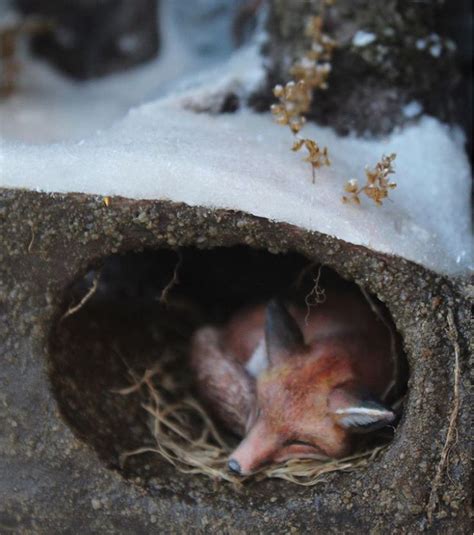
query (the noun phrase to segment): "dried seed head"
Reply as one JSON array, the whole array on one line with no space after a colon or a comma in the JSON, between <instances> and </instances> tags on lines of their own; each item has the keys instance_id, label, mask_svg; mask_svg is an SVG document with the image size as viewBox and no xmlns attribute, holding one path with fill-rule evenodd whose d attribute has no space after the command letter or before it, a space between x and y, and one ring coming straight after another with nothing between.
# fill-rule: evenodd
<instances>
[{"instance_id":1,"label":"dried seed head","mask_svg":"<svg viewBox=\"0 0 474 535\"><path fill-rule=\"evenodd\" d=\"M360 204L360 193L364 193L368 197L378 206L383 205L382 201L388 197L388 192L396 187L396 183L391 183L389 176L394 173L393 163L396 157L395 152L387 156L383 155L380 161L376 164L375 168L371 169L367 167L365 171L366 177L366 184L359 188L357 181L353 179L347 182L344 187L345 191L350 194L350 197L343 196L342 200L345 204L351 202L355 204Z\"/></svg>"},{"instance_id":2,"label":"dried seed head","mask_svg":"<svg viewBox=\"0 0 474 535\"><path fill-rule=\"evenodd\" d=\"M323 17L319 15L308 18L304 35L310 38L310 47L304 56L291 67L290 72L294 79L288 82L283 86L279 84L274 87L273 92L274 96L279 99L279 103L271 106L271 112L275 117L277 124L288 125L292 133L296 136L302 129L306 121L305 114L310 110L314 89L327 90L327 79L331 70L330 62L336 43L328 36L323 33ZM298 151L304 146L308 153L305 160L311 164L313 173L313 183L315 178L315 169L325 165L330 165L327 148L320 148L316 141L309 139L297 139L292 146L292 151ZM326 2L322 7L326 6L331 4Z\"/></svg>"}]
</instances>

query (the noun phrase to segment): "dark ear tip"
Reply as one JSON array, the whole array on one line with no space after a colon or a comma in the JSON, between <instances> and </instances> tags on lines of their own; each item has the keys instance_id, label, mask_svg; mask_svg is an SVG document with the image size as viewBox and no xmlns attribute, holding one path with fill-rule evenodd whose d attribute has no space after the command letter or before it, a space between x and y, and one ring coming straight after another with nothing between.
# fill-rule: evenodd
<instances>
[{"instance_id":1,"label":"dark ear tip","mask_svg":"<svg viewBox=\"0 0 474 535\"><path fill-rule=\"evenodd\" d=\"M265 323L265 335L268 357L271 364L275 364L279 361L283 361L293 354L295 354L304 344L303 334L295 319L285 306L282 300L278 298L273 298L267 305Z\"/></svg>"},{"instance_id":2,"label":"dark ear tip","mask_svg":"<svg viewBox=\"0 0 474 535\"><path fill-rule=\"evenodd\" d=\"M229 470L239 475L241 474L241 468L239 462L234 459L230 459L228 462L228 466Z\"/></svg>"},{"instance_id":3,"label":"dark ear tip","mask_svg":"<svg viewBox=\"0 0 474 535\"><path fill-rule=\"evenodd\" d=\"M274 298L267 303L266 314L267 322L279 321L281 319L286 320L289 318L293 319L288 309L283 301L279 298Z\"/></svg>"},{"instance_id":4,"label":"dark ear tip","mask_svg":"<svg viewBox=\"0 0 474 535\"><path fill-rule=\"evenodd\" d=\"M286 308L280 298L272 298L267 304L267 310L270 311L278 311Z\"/></svg>"}]
</instances>

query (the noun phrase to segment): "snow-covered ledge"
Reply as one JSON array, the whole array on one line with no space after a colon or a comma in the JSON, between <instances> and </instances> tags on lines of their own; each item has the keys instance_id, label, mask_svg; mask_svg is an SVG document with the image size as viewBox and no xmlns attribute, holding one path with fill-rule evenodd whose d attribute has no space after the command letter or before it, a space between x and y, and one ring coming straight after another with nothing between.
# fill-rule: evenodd
<instances>
[{"instance_id":1,"label":"snow-covered ledge","mask_svg":"<svg viewBox=\"0 0 474 535\"><path fill-rule=\"evenodd\" d=\"M368 140L352 137L340 137L330 129L307 125L304 133L329 148L332 166L317 171L316 183L312 185L310 167L299 154L290 151L291 141L288 131L276 125L269 114L261 114L245 109L235 113L215 115L193 111L194 101L189 95L181 98L158 100L132 109L126 117L109 128L80 141L32 144L4 140L0 148L0 186L47 192L76 192L141 199L165 199L196 206L233 209L327 234L351 243L365 246L377 251L406 258L440 273L458 275L466 272L471 261L470 170L460 133L427 116L382 140ZM398 186L381 208L364 199L361 206L344 205L341 201L345 181L351 178L363 179L365 166L374 166L381 154L397 153L395 180Z\"/></svg>"}]
</instances>

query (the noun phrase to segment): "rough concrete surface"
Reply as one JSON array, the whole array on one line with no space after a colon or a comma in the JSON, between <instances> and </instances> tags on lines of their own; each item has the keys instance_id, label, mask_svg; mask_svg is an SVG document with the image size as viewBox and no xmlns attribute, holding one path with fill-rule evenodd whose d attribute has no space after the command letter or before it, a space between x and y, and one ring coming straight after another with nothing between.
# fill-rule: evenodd
<instances>
[{"instance_id":1,"label":"rough concrete surface","mask_svg":"<svg viewBox=\"0 0 474 535\"><path fill-rule=\"evenodd\" d=\"M107 207L101 197L78 194L62 195L3 189L0 198L0 533L33 533L327 533L469 533L470 477L468 403L468 355L469 311L464 282L448 280L402 258L390 257L322 235L237 212L205 209L162 201L134 201L113 197ZM128 251L198 245L201 249L242 244L275 252L295 251L318 261L365 288L386 304L403 339L410 368L407 405L392 444L369 467L352 472L327 475L323 483L307 489L276 480L257 482L237 491L230 485L179 473L168 467L150 482L126 479L118 470L108 467L97 453L65 422L56 399L50 351L51 335L64 309L64 296L68 286L109 255ZM431 524L426 516L432 510Z\"/></svg>"}]
</instances>

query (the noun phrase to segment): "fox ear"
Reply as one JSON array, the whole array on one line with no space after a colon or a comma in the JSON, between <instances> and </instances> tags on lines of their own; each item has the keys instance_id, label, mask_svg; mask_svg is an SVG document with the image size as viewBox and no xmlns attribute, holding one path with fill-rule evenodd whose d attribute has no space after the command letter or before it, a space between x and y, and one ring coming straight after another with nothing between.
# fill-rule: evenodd
<instances>
[{"instance_id":1,"label":"fox ear","mask_svg":"<svg viewBox=\"0 0 474 535\"><path fill-rule=\"evenodd\" d=\"M336 389L331 394L329 400L329 405L330 411L333 417L340 426L354 433L364 433L376 430L385 426L394 420L396 416L395 413L378 401L365 398L361 399L342 389Z\"/></svg>"},{"instance_id":2,"label":"fox ear","mask_svg":"<svg viewBox=\"0 0 474 535\"><path fill-rule=\"evenodd\" d=\"M274 365L285 361L304 346L304 342L303 335L298 325L286 308L279 300L271 300L267 306L266 312L265 331L265 338L269 362Z\"/></svg>"}]
</instances>

